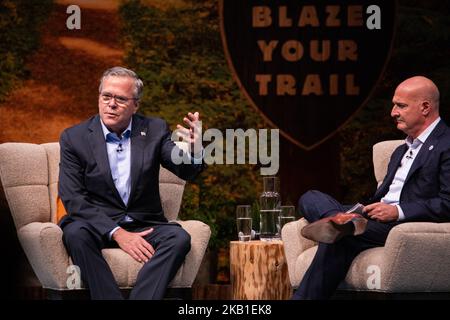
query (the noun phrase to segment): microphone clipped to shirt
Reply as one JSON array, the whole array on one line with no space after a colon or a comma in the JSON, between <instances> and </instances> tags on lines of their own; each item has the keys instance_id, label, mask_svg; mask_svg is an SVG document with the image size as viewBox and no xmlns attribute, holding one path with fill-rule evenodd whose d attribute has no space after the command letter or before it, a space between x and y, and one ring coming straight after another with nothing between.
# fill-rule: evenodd
<instances>
[{"instance_id":1,"label":"microphone clipped to shirt","mask_svg":"<svg viewBox=\"0 0 450 320\"><path fill-rule=\"evenodd\" d=\"M406 156L405 158L409 160L409 159L413 159L413 154L412 150L409 150L409 151ZM403 163L402 162L404 161L400 162L399 167L402 167Z\"/></svg>"},{"instance_id":2,"label":"microphone clipped to shirt","mask_svg":"<svg viewBox=\"0 0 450 320\"><path fill-rule=\"evenodd\" d=\"M412 150L410 150L408 155L406 155L406 159L413 159L413 154Z\"/></svg>"},{"instance_id":3,"label":"microphone clipped to shirt","mask_svg":"<svg viewBox=\"0 0 450 320\"><path fill-rule=\"evenodd\" d=\"M116 149L116 153L117 152L119 153L123 151L122 145L123 144L119 143Z\"/></svg>"}]
</instances>

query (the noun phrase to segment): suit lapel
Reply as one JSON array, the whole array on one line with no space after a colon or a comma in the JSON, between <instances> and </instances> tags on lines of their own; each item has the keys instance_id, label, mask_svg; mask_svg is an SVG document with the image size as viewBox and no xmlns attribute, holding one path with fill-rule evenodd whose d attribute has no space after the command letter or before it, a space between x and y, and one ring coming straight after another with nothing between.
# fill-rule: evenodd
<instances>
[{"instance_id":1,"label":"suit lapel","mask_svg":"<svg viewBox=\"0 0 450 320\"><path fill-rule=\"evenodd\" d=\"M441 120L436 127L431 133L425 142L420 149L420 150L410 169L405 181L405 185L413 174L420 168L424 165L435 147L437 146L439 137L444 132L445 126Z\"/></svg>"},{"instance_id":2,"label":"suit lapel","mask_svg":"<svg viewBox=\"0 0 450 320\"><path fill-rule=\"evenodd\" d=\"M125 206L115 186L113 181L108 158L105 139L103 133L100 121L100 117L98 116L94 117L89 127L90 132L89 133L90 136L88 140L93 154L99 168L104 177L106 182L114 193L117 199L122 206Z\"/></svg>"},{"instance_id":3,"label":"suit lapel","mask_svg":"<svg viewBox=\"0 0 450 320\"><path fill-rule=\"evenodd\" d=\"M131 135L131 166L130 170L131 180L131 186L129 202L130 204L136 190L137 183L139 179L140 174L142 171L144 152L146 141L147 129L143 120L135 115L133 115Z\"/></svg>"}]
</instances>

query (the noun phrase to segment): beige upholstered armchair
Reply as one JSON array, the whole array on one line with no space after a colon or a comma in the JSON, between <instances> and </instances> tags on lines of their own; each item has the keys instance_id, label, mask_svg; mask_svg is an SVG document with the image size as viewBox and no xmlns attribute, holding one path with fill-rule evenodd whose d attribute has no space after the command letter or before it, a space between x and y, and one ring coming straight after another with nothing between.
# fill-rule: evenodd
<instances>
[{"instance_id":1,"label":"beige upholstered armchair","mask_svg":"<svg viewBox=\"0 0 450 320\"><path fill-rule=\"evenodd\" d=\"M393 228L389 234L384 247L373 248L362 252L354 260L348 272L345 280L340 285L340 295L345 297L350 291L352 296L375 297L379 296L396 298L420 296L424 297L423 293L427 293L426 297L450 297L450 223L436 223L414 222L401 224ZM285 225L282 231L291 285L297 287L310 264L317 249L316 243L301 236L300 231L308 222L304 218ZM373 159L375 176L379 186L387 172L387 166L392 152L405 140L394 140L377 143L373 147Z\"/></svg>"},{"instance_id":2,"label":"beige upholstered armchair","mask_svg":"<svg viewBox=\"0 0 450 320\"><path fill-rule=\"evenodd\" d=\"M59 143L36 144L20 143L5 143L0 145L0 175L8 204L16 227L19 240L34 271L43 287L48 291L50 297L65 297L68 291L74 291L68 289L68 279L70 275L72 262L62 242L62 231L56 223L57 189L59 166ZM184 262L169 286L169 291L176 291L186 298L190 298L190 289L195 279L208 244L211 232L209 226L199 221L177 221L191 235L191 249ZM111 268L117 282L122 289L128 289L133 287L141 265L120 249L104 249L103 254ZM166 169L161 168L160 175L160 193L164 211L168 220L176 220L180 208L185 182L174 175ZM174 288L187 288L184 290L174 290ZM87 290L77 291L78 295L82 292Z\"/></svg>"}]
</instances>

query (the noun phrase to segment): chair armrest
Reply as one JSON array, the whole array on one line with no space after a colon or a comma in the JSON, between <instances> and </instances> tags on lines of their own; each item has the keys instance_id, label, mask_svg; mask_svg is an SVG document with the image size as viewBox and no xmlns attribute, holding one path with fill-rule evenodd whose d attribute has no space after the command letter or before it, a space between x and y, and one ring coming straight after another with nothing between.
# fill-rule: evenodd
<instances>
[{"instance_id":1,"label":"chair armrest","mask_svg":"<svg viewBox=\"0 0 450 320\"><path fill-rule=\"evenodd\" d=\"M191 249L187 255L184 263L182 267L182 272L176 275L181 279L174 279L179 285L179 287L191 287L196 277L208 245L211 233L210 227L201 221L191 220L183 221L177 220L176 222L180 224L189 234L191 237Z\"/></svg>"},{"instance_id":2,"label":"chair armrest","mask_svg":"<svg viewBox=\"0 0 450 320\"><path fill-rule=\"evenodd\" d=\"M295 264L299 256L305 251L314 246L318 243L305 238L301 234L301 229L308 224L307 220L303 218L299 219L299 220L285 224L281 232L284 245L285 254L291 279L294 279L293 274L295 271Z\"/></svg>"},{"instance_id":3,"label":"chair armrest","mask_svg":"<svg viewBox=\"0 0 450 320\"><path fill-rule=\"evenodd\" d=\"M57 289L55 290L67 289L67 280L70 275L66 273L69 265L69 257L62 240L62 236L63 232L59 226L53 223L47 223L33 222L21 227L18 231L18 238L31 265L36 275L44 288Z\"/></svg>"},{"instance_id":4,"label":"chair armrest","mask_svg":"<svg viewBox=\"0 0 450 320\"><path fill-rule=\"evenodd\" d=\"M385 246L385 252L384 267L381 271L385 278L384 287L387 291L405 292L442 291L448 291L450 287L450 223L408 222L399 225L393 228L389 234Z\"/></svg>"}]
</instances>

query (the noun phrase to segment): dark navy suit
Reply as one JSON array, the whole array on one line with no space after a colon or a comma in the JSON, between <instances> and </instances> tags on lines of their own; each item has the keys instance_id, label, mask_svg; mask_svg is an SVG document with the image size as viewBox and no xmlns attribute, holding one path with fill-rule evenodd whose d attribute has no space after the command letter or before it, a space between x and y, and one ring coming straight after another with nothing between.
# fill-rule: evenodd
<instances>
[{"instance_id":1,"label":"dark navy suit","mask_svg":"<svg viewBox=\"0 0 450 320\"><path fill-rule=\"evenodd\" d=\"M422 221L439 222L450 221L450 128L441 120L428 137L414 160L403 186L400 197L400 205L406 218L400 222L381 223L373 220L368 220L367 230L361 235L357 236L345 237L333 244L319 243L318 249L312 262L294 295L294 299L329 299L345 276L353 260L361 251L371 248L384 245L389 232L396 224L412 221ZM331 216L339 212L345 211L351 206L344 206L330 196L317 191L308 191L299 199L299 208L309 222L313 222L324 217ZM370 200L370 203L379 202L387 193L403 157L408 148L405 143L394 150L389 163L387 173L382 183Z\"/></svg>"},{"instance_id":2,"label":"dark navy suit","mask_svg":"<svg viewBox=\"0 0 450 320\"><path fill-rule=\"evenodd\" d=\"M171 139L171 135L167 123L161 119L144 117L135 114L132 121L131 136L131 189L128 204L124 203L115 186L111 174L104 135L98 115L80 124L65 130L62 134L60 140L61 155L59 181L59 193L68 214L60 223L63 233L63 240L75 264L80 267L82 280L89 287L92 299L121 299L122 296L109 267L101 254L101 249L118 245L109 239L109 232L119 225L130 231L140 231L153 227L154 231L144 237L155 249L155 254L141 269L130 297L138 299L162 299L167 286L174 276L190 249L190 237L178 224L168 223L162 208L159 191L159 176L160 164L184 180L193 180L202 170L204 165L185 164L175 165L171 160L172 149L177 148ZM135 220L131 224L123 221L126 214Z\"/></svg>"}]
</instances>

